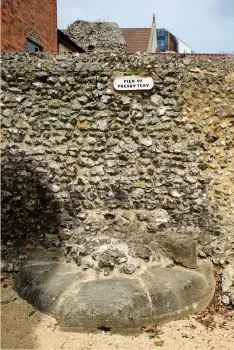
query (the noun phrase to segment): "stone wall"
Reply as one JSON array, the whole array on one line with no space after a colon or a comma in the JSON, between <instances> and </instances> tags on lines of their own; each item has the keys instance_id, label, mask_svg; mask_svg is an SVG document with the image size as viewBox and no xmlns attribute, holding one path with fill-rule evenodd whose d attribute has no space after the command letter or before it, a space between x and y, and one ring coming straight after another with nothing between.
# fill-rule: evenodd
<instances>
[{"instance_id":1,"label":"stone wall","mask_svg":"<svg viewBox=\"0 0 234 350\"><path fill-rule=\"evenodd\" d=\"M117 54L68 56L42 54L36 55L23 54L3 54L2 59L2 197L3 204L2 221L3 257L7 259L14 253L24 259L27 250L36 245L46 248L53 255L55 249L61 248L68 261L72 259L85 269L96 265L108 274L117 265L127 261L133 262L126 267L126 273L131 273L138 260L157 262L165 252L165 243L170 238L182 234L190 240L197 239L199 258L209 257L216 264L227 264L233 255L234 181L233 133L234 121L234 89L233 58L219 59L189 59L178 56L164 57L145 55L133 55L129 56ZM113 78L125 75L152 76L155 85L151 91L119 92L113 90ZM189 249L189 242L184 249Z\"/></svg>"},{"instance_id":2,"label":"stone wall","mask_svg":"<svg viewBox=\"0 0 234 350\"><path fill-rule=\"evenodd\" d=\"M1 0L1 52L8 52L27 51L27 40L29 40L38 45L39 45L44 52L50 52L57 53L58 48L57 45L57 0L30 0L32 1L24 0Z\"/></svg>"},{"instance_id":3,"label":"stone wall","mask_svg":"<svg viewBox=\"0 0 234 350\"><path fill-rule=\"evenodd\" d=\"M71 25L70 25L66 33L78 46L83 48L86 51L92 51L103 52L110 51L125 52L127 47L122 31L116 23L112 22L96 22L80 21L76 21Z\"/></svg>"}]
</instances>

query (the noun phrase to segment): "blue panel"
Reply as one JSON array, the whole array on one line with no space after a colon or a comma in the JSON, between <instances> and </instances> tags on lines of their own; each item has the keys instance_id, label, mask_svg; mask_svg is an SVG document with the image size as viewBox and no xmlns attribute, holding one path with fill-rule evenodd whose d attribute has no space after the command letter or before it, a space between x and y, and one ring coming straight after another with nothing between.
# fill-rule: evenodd
<instances>
[{"instance_id":1,"label":"blue panel","mask_svg":"<svg viewBox=\"0 0 234 350\"><path fill-rule=\"evenodd\" d=\"M159 30L161 31L157 31L157 38L158 46L161 50L163 52L167 51L168 43L168 37L167 32L163 31L165 30Z\"/></svg>"},{"instance_id":2,"label":"blue panel","mask_svg":"<svg viewBox=\"0 0 234 350\"><path fill-rule=\"evenodd\" d=\"M33 53L35 53L41 51L41 47L39 45L35 44L32 42L28 40L27 41L27 51Z\"/></svg>"}]
</instances>

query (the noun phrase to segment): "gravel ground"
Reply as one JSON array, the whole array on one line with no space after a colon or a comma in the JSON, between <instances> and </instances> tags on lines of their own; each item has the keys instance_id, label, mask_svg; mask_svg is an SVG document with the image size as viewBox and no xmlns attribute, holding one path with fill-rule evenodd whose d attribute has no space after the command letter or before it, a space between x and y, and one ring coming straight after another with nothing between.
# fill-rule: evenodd
<instances>
[{"instance_id":1,"label":"gravel ground","mask_svg":"<svg viewBox=\"0 0 234 350\"><path fill-rule=\"evenodd\" d=\"M61 349L92 350L110 350L114 349L125 350L145 350L159 348L166 350L190 350L194 349L205 350L234 350L234 311L230 310L223 314L215 314L205 313L188 318L183 320L171 322L157 328L151 327L137 337L116 335L112 335L104 332L97 334L63 332L59 330L56 320L48 316L42 314L35 310L25 301L19 298L12 288L12 279L10 275L1 275L1 349L30 349L53 350Z\"/></svg>"}]
</instances>

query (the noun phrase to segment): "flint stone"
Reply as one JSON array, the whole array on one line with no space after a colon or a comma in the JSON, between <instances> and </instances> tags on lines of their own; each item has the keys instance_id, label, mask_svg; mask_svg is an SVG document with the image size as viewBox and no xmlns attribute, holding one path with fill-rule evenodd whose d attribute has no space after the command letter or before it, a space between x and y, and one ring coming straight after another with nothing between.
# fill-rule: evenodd
<instances>
[{"instance_id":1,"label":"flint stone","mask_svg":"<svg viewBox=\"0 0 234 350\"><path fill-rule=\"evenodd\" d=\"M39 148L35 147L37 148L29 148L25 150L25 155L41 155L45 154L45 149L41 148L37 147Z\"/></svg>"},{"instance_id":2,"label":"flint stone","mask_svg":"<svg viewBox=\"0 0 234 350\"><path fill-rule=\"evenodd\" d=\"M85 166L91 168L95 165L95 163L92 159L84 157L80 157L78 160L78 164L82 166Z\"/></svg>"},{"instance_id":3,"label":"flint stone","mask_svg":"<svg viewBox=\"0 0 234 350\"><path fill-rule=\"evenodd\" d=\"M77 161L73 158L71 157L66 157L66 161L65 159L66 163L67 164L73 164Z\"/></svg>"},{"instance_id":4,"label":"flint stone","mask_svg":"<svg viewBox=\"0 0 234 350\"><path fill-rule=\"evenodd\" d=\"M32 84L35 89L39 89L38 90L43 88L44 84L41 82L36 82Z\"/></svg>"},{"instance_id":5,"label":"flint stone","mask_svg":"<svg viewBox=\"0 0 234 350\"><path fill-rule=\"evenodd\" d=\"M92 129L96 130L95 129L102 131L106 131L109 130L110 127L107 119L103 119L105 120L99 120L92 125Z\"/></svg>"},{"instance_id":6,"label":"flint stone","mask_svg":"<svg viewBox=\"0 0 234 350\"><path fill-rule=\"evenodd\" d=\"M141 247L130 248L129 251L129 255L134 257L138 257L146 261L149 261L151 256L151 251L149 247L145 246L141 246Z\"/></svg>"},{"instance_id":7,"label":"flint stone","mask_svg":"<svg viewBox=\"0 0 234 350\"><path fill-rule=\"evenodd\" d=\"M228 264L223 270L222 277L222 285L221 283L222 290L225 294L226 293L230 291L232 286L233 286L234 280L234 261L233 259L233 263Z\"/></svg>"},{"instance_id":8,"label":"flint stone","mask_svg":"<svg viewBox=\"0 0 234 350\"><path fill-rule=\"evenodd\" d=\"M83 104L87 103L88 101L88 97L84 95L80 97L79 96L78 101L81 102Z\"/></svg>"},{"instance_id":9,"label":"flint stone","mask_svg":"<svg viewBox=\"0 0 234 350\"><path fill-rule=\"evenodd\" d=\"M8 118L13 117L14 113L13 109L6 109L2 111L2 115Z\"/></svg>"},{"instance_id":10,"label":"flint stone","mask_svg":"<svg viewBox=\"0 0 234 350\"><path fill-rule=\"evenodd\" d=\"M151 138L140 138L139 141L140 144L144 146L148 147L152 146L153 142Z\"/></svg>"},{"instance_id":11,"label":"flint stone","mask_svg":"<svg viewBox=\"0 0 234 350\"><path fill-rule=\"evenodd\" d=\"M100 101L103 103L107 104L111 99L111 96L107 95L104 95L102 96Z\"/></svg>"},{"instance_id":12,"label":"flint stone","mask_svg":"<svg viewBox=\"0 0 234 350\"><path fill-rule=\"evenodd\" d=\"M40 71L36 73L36 78L37 78L42 81L46 81L48 78L48 73L44 71Z\"/></svg>"},{"instance_id":13,"label":"flint stone","mask_svg":"<svg viewBox=\"0 0 234 350\"><path fill-rule=\"evenodd\" d=\"M51 190L53 193L58 193L59 192L61 187L59 186L61 185L53 184L52 183Z\"/></svg>"},{"instance_id":14,"label":"flint stone","mask_svg":"<svg viewBox=\"0 0 234 350\"><path fill-rule=\"evenodd\" d=\"M105 87L105 85L101 83L98 83L97 86L98 90L103 90Z\"/></svg>"},{"instance_id":15,"label":"flint stone","mask_svg":"<svg viewBox=\"0 0 234 350\"><path fill-rule=\"evenodd\" d=\"M133 190L131 194L132 198L136 199L140 199L143 198L145 191L143 189L139 188L135 189L134 192Z\"/></svg>"},{"instance_id":16,"label":"flint stone","mask_svg":"<svg viewBox=\"0 0 234 350\"><path fill-rule=\"evenodd\" d=\"M56 153L62 155L66 155L67 153L67 148L63 147L60 147L59 149L58 147Z\"/></svg>"},{"instance_id":17,"label":"flint stone","mask_svg":"<svg viewBox=\"0 0 234 350\"><path fill-rule=\"evenodd\" d=\"M97 141L96 138L92 137L88 137L86 140L86 142L90 145L94 145L96 142Z\"/></svg>"},{"instance_id":18,"label":"flint stone","mask_svg":"<svg viewBox=\"0 0 234 350\"><path fill-rule=\"evenodd\" d=\"M114 131L118 130L122 128L122 125L119 123L113 123L111 126L111 130Z\"/></svg>"},{"instance_id":19,"label":"flint stone","mask_svg":"<svg viewBox=\"0 0 234 350\"><path fill-rule=\"evenodd\" d=\"M85 257L83 257L82 260L82 269L85 270L93 267L94 263L93 259L89 256Z\"/></svg>"},{"instance_id":20,"label":"flint stone","mask_svg":"<svg viewBox=\"0 0 234 350\"><path fill-rule=\"evenodd\" d=\"M129 97L125 97L125 96L121 98L121 101L123 105L130 105L131 99Z\"/></svg>"},{"instance_id":21,"label":"flint stone","mask_svg":"<svg viewBox=\"0 0 234 350\"><path fill-rule=\"evenodd\" d=\"M190 176L186 176L185 179L185 181L191 184L195 184L197 182L196 178Z\"/></svg>"},{"instance_id":22,"label":"flint stone","mask_svg":"<svg viewBox=\"0 0 234 350\"><path fill-rule=\"evenodd\" d=\"M25 101L25 96L17 96L15 99L16 102L21 103L24 99Z\"/></svg>"},{"instance_id":23,"label":"flint stone","mask_svg":"<svg viewBox=\"0 0 234 350\"><path fill-rule=\"evenodd\" d=\"M156 209L155 211L154 209L153 216L153 220L156 224L160 224L167 223L170 221L170 217L167 211L163 209Z\"/></svg>"},{"instance_id":24,"label":"flint stone","mask_svg":"<svg viewBox=\"0 0 234 350\"><path fill-rule=\"evenodd\" d=\"M100 268L107 267L114 267L115 264L120 264L127 261L125 254L117 249L108 249L102 253L99 257L99 266Z\"/></svg>"},{"instance_id":25,"label":"flint stone","mask_svg":"<svg viewBox=\"0 0 234 350\"><path fill-rule=\"evenodd\" d=\"M49 104L49 108L56 109L60 107L61 105L61 101L60 100L56 100L54 99L50 101Z\"/></svg>"},{"instance_id":26,"label":"flint stone","mask_svg":"<svg viewBox=\"0 0 234 350\"><path fill-rule=\"evenodd\" d=\"M136 266L132 264L127 264L123 266L123 269L124 273L129 274L134 274L132 273L136 270Z\"/></svg>"},{"instance_id":27,"label":"flint stone","mask_svg":"<svg viewBox=\"0 0 234 350\"><path fill-rule=\"evenodd\" d=\"M81 103L80 105L79 101L74 101L72 105L72 109L74 110L78 110L78 112L81 108Z\"/></svg>"},{"instance_id":28,"label":"flint stone","mask_svg":"<svg viewBox=\"0 0 234 350\"><path fill-rule=\"evenodd\" d=\"M222 297L222 301L225 305L229 305L230 303L230 299L228 295L223 295Z\"/></svg>"},{"instance_id":29,"label":"flint stone","mask_svg":"<svg viewBox=\"0 0 234 350\"><path fill-rule=\"evenodd\" d=\"M182 197L182 194L177 191L178 190L174 190L170 192L170 195L175 198L179 198Z\"/></svg>"},{"instance_id":30,"label":"flint stone","mask_svg":"<svg viewBox=\"0 0 234 350\"><path fill-rule=\"evenodd\" d=\"M27 122L23 120L19 120L16 124L15 127L19 128L20 129L29 129L32 127Z\"/></svg>"},{"instance_id":31,"label":"flint stone","mask_svg":"<svg viewBox=\"0 0 234 350\"><path fill-rule=\"evenodd\" d=\"M104 168L103 170L103 166L96 166L92 168L91 171L91 175L100 175L98 176L103 175L105 174Z\"/></svg>"},{"instance_id":32,"label":"flint stone","mask_svg":"<svg viewBox=\"0 0 234 350\"><path fill-rule=\"evenodd\" d=\"M135 212L133 211L124 211L122 214L122 216L126 219L130 221L134 221L136 218Z\"/></svg>"},{"instance_id":33,"label":"flint stone","mask_svg":"<svg viewBox=\"0 0 234 350\"><path fill-rule=\"evenodd\" d=\"M75 216L79 219L82 220L82 221L86 219L87 215L87 213L85 212L81 213L79 213Z\"/></svg>"},{"instance_id":34,"label":"flint stone","mask_svg":"<svg viewBox=\"0 0 234 350\"><path fill-rule=\"evenodd\" d=\"M155 94L151 96L151 101L154 105L158 106L162 105L163 101L163 100L162 96Z\"/></svg>"},{"instance_id":35,"label":"flint stone","mask_svg":"<svg viewBox=\"0 0 234 350\"><path fill-rule=\"evenodd\" d=\"M137 145L133 143L127 143L129 144L125 144L123 147L121 146L124 150L125 150L129 153L134 153L137 149Z\"/></svg>"},{"instance_id":36,"label":"flint stone","mask_svg":"<svg viewBox=\"0 0 234 350\"><path fill-rule=\"evenodd\" d=\"M142 111L142 105L139 103L133 103L132 105L132 109L135 110Z\"/></svg>"},{"instance_id":37,"label":"flint stone","mask_svg":"<svg viewBox=\"0 0 234 350\"><path fill-rule=\"evenodd\" d=\"M67 61L67 55L56 55L55 57L57 61Z\"/></svg>"},{"instance_id":38,"label":"flint stone","mask_svg":"<svg viewBox=\"0 0 234 350\"><path fill-rule=\"evenodd\" d=\"M1 260L1 272L13 272L14 270L14 264L12 263L7 262L3 260Z\"/></svg>"},{"instance_id":39,"label":"flint stone","mask_svg":"<svg viewBox=\"0 0 234 350\"><path fill-rule=\"evenodd\" d=\"M195 73L199 73L200 71L201 70L197 67L196 67L189 69L189 71Z\"/></svg>"},{"instance_id":40,"label":"flint stone","mask_svg":"<svg viewBox=\"0 0 234 350\"><path fill-rule=\"evenodd\" d=\"M146 221L147 220L149 215L147 214L149 213L143 212L139 212L138 214L137 212L137 217L139 221Z\"/></svg>"},{"instance_id":41,"label":"flint stone","mask_svg":"<svg viewBox=\"0 0 234 350\"><path fill-rule=\"evenodd\" d=\"M158 116L164 116L165 115L167 110L166 107L163 106L161 107L157 110Z\"/></svg>"}]
</instances>

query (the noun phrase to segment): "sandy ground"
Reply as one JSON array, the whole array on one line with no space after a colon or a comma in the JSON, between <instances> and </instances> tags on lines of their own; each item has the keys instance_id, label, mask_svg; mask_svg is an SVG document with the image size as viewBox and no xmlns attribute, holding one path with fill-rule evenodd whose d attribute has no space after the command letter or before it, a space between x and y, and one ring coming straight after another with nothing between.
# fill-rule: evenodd
<instances>
[{"instance_id":1,"label":"sandy ground","mask_svg":"<svg viewBox=\"0 0 234 350\"><path fill-rule=\"evenodd\" d=\"M202 323L198 321L198 316L191 317L184 320L171 322L162 326L143 333L137 337L116 335L112 335L108 333L93 334L79 333L69 333L60 331L56 321L51 317L41 314L33 309L31 305L19 298L12 288L12 279L8 276L1 276L1 348L4 349L31 349L54 350L60 349L91 350L110 350L114 349L125 350L145 350L159 348L166 350L191 350L195 349L204 350L234 350L234 311L230 311L225 315L204 315L200 317Z\"/></svg>"}]
</instances>

